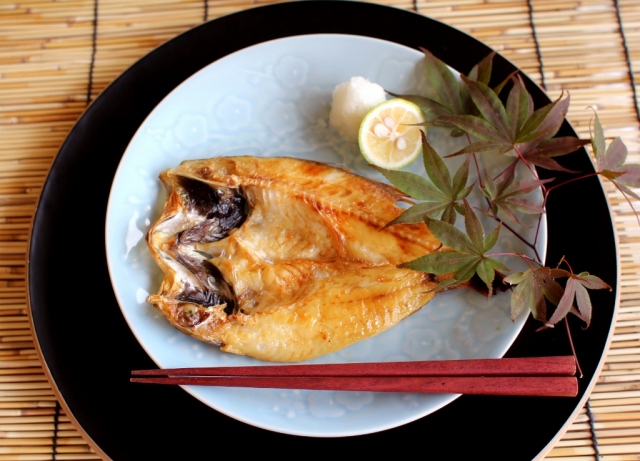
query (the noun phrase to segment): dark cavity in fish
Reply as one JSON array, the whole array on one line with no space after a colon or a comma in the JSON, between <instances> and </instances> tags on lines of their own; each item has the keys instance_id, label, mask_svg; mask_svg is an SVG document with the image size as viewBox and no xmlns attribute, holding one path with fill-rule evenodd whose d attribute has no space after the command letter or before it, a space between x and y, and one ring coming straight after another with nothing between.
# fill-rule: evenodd
<instances>
[{"instance_id":1,"label":"dark cavity in fish","mask_svg":"<svg viewBox=\"0 0 640 461\"><path fill-rule=\"evenodd\" d=\"M180 294L176 296L176 300L198 304L206 307L226 304L224 311L227 315L232 315L236 310L236 297L232 288L224 279L221 273L217 267L206 260L193 258L182 254L178 251L176 254L176 260L190 271L197 279L200 285L198 286L188 282L184 282L184 288Z\"/></svg>"},{"instance_id":2,"label":"dark cavity in fish","mask_svg":"<svg viewBox=\"0 0 640 461\"><path fill-rule=\"evenodd\" d=\"M214 188L205 183L190 178L180 177L180 186L184 189L188 210L198 213L205 220L178 234L178 243L210 243L226 238L231 230L239 227L245 220L249 212L247 202L240 188L224 188L224 190Z\"/></svg>"}]
</instances>

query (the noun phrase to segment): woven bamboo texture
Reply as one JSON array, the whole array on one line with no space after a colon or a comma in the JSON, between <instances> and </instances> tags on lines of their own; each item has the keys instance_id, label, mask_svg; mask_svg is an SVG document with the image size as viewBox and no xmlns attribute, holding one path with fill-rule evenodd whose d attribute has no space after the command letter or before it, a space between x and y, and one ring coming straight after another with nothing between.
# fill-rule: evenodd
<instances>
[{"instance_id":1,"label":"woven bamboo texture","mask_svg":"<svg viewBox=\"0 0 640 461\"><path fill-rule=\"evenodd\" d=\"M146 53L176 35L207 20L266 3L241 0L0 0L0 219L0 460L73 460L98 459L59 406L39 362L30 331L25 294L25 254L32 215L50 165L66 135L87 106L115 78ZM572 101L568 119L581 137L588 137L593 107L597 109L607 137L621 136L630 150L629 160L640 164L640 117L637 84L640 80L640 3L636 0L389 0L377 2L417 12L436 19L472 35L507 57L547 91L552 100L569 89ZM621 263L621 303L610 351L589 402L545 458L557 461L605 460L609 461L640 460L640 227L627 202L617 190L607 187L619 240Z\"/></svg>"}]
</instances>

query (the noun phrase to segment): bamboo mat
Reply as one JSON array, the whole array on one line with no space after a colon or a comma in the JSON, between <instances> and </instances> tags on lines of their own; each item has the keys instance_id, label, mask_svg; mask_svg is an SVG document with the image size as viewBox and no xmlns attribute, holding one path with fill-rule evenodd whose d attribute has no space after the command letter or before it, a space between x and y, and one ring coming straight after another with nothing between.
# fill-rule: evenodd
<instances>
[{"instance_id":1,"label":"bamboo mat","mask_svg":"<svg viewBox=\"0 0 640 461\"><path fill-rule=\"evenodd\" d=\"M25 295L25 255L32 214L51 162L70 129L88 105L117 76L152 49L201 22L267 2L232 0L38 0L22 1L0 0L0 219L0 460L73 460L98 459L59 406L40 365L30 332ZM379 2L424 14L470 34L504 55L546 90L552 99L569 89L572 101L568 119L581 137L589 137L590 106L596 107L607 137L621 136L630 150L629 160L639 164L640 116L636 83L640 83L640 1L631 0L389 0ZM606 187L614 215L621 257L621 303L611 349L589 402L545 458L552 460L640 460L640 228L627 203L616 190Z\"/></svg>"}]
</instances>

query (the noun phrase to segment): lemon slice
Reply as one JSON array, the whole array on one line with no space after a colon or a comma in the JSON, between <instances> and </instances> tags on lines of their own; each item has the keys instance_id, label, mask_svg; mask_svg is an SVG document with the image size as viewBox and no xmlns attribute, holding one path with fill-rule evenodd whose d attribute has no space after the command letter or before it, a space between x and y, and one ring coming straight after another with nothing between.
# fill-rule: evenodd
<instances>
[{"instance_id":1,"label":"lemon slice","mask_svg":"<svg viewBox=\"0 0 640 461\"><path fill-rule=\"evenodd\" d=\"M417 124L424 124L425 118L420 108L415 104L402 99L396 98L384 102L376 106L367 113L361 123L358 137L359 145L362 154L369 163L386 169L397 170L414 161L420 154L422 149L421 134L421 128L426 131L426 126L413 126Z\"/></svg>"}]
</instances>

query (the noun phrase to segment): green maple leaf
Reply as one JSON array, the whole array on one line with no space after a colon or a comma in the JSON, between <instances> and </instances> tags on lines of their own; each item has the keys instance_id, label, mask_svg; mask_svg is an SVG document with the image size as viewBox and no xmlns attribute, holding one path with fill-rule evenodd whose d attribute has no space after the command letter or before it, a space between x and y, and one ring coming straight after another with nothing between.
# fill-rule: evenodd
<instances>
[{"instance_id":1,"label":"green maple leaf","mask_svg":"<svg viewBox=\"0 0 640 461\"><path fill-rule=\"evenodd\" d=\"M521 157L531 164L545 169L575 173L559 164L554 158L576 151L591 141L568 136L553 139L564 121L569 105L569 97L555 101L535 111L532 98L520 76L513 72L494 88L489 88L495 52L491 53L473 67L467 76L461 75L461 80L457 79L449 67L426 49L421 48L425 56L426 78L435 95L431 98L421 95L408 95L390 94L413 102L418 105L431 120L426 124L452 128L451 135L458 136L469 133L478 139L470 145L452 155L489 152L501 154L517 149ZM513 84L504 106L499 98L501 92L510 80Z\"/></svg>"},{"instance_id":2,"label":"green maple leaf","mask_svg":"<svg viewBox=\"0 0 640 461\"><path fill-rule=\"evenodd\" d=\"M535 179L528 179L515 181L515 162L497 178L491 178L485 170L482 192L490 201L491 210L495 216L502 215L512 221L522 225L515 212L520 212L528 214L540 214L545 211L541 206L523 196L539 188L544 184L554 179L547 179L543 180Z\"/></svg>"},{"instance_id":3,"label":"green maple leaf","mask_svg":"<svg viewBox=\"0 0 640 461\"><path fill-rule=\"evenodd\" d=\"M534 111L531 98L520 78L512 78L514 83L507 99L506 107L493 90L481 82L474 81L462 76L462 79L469 89L469 93L480 115L447 115L440 117L444 121L454 125L479 139L452 155L489 152L504 154L515 149L518 145L525 145L532 146L550 138L558 132L561 122L557 123L557 114L563 113L556 108L562 99L552 102Z\"/></svg>"},{"instance_id":4,"label":"green maple leaf","mask_svg":"<svg viewBox=\"0 0 640 461\"><path fill-rule=\"evenodd\" d=\"M459 202L466 198L473 188L473 184L467 186L469 170L469 160L465 161L456 172L452 178L448 168L440 156L427 141L426 136L422 132L423 160L424 167L429 180L421 176L408 172L388 170L377 167L373 167L381 173L396 187L414 199L424 201L410 207L385 227L402 223L414 223L423 222L425 217L443 220L453 225L456 221L458 212L462 211Z\"/></svg>"},{"instance_id":5,"label":"green maple leaf","mask_svg":"<svg viewBox=\"0 0 640 461\"><path fill-rule=\"evenodd\" d=\"M598 174L606 178L610 181L625 195L640 200L640 196L628 187L640 187L640 164L626 164L627 152L626 146L622 141L620 137L616 137L607 147L606 145L603 128L596 113L595 117L594 130L591 140L598 168Z\"/></svg>"},{"instance_id":6,"label":"green maple leaf","mask_svg":"<svg viewBox=\"0 0 640 461\"><path fill-rule=\"evenodd\" d=\"M469 114L478 115L478 111L472 99L467 85L460 81L446 64L427 50L421 47L423 53L426 73L426 80L435 93L432 98L421 95L410 94L402 95L389 92L392 96L405 99L418 105L431 120L426 124L452 128L451 136L460 136L465 133L454 124L450 123L441 117L448 116L465 115ZM492 52L472 68L468 75L469 79L488 85L491 78L493 59L496 53ZM512 74L493 89L497 96L509 80Z\"/></svg>"},{"instance_id":7,"label":"green maple leaf","mask_svg":"<svg viewBox=\"0 0 640 461\"><path fill-rule=\"evenodd\" d=\"M499 155L516 150L522 158L533 164L545 168L570 172L551 158L572 152L588 142L569 137L563 137L554 141L550 140L558 133L568 109L569 97L564 99L560 98L534 111L533 102L520 77L512 77L513 86L509 93L505 106L494 91L481 82L474 81L462 76L463 81L469 89L470 96L478 110L479 115L444 115L439 118L443 121L452 124L474 136L477 140L450 156L474 153L495 153Z\"/></svg>"},{"instance_id":8,"label":"green maple leaf","mask_svg":"<svg viewBox=\"0 0 640 461\"><path fill-rule=\"evenodd\" d=\"M501 226L500 224L486 236L482 224L475 213L466 200L464 202L465 232L444 221L434 220L427 220L428 227L434 235L446 246L451 250L432 253L400 265L399 267L437 274L453 274L452 278L441 282L437 288L456 285L467 281L477 274L486 285L488 289L489 295L492 293L496 270L504 271L508 269L502 262L485 254L494 247L497 242Z\"/></svg>"},{"instance_id":9,"label":"green maple leaf","mask_svg":"<svg viewBox=\"0 0 640 461\"><path fill-rule=\"evenodd\" d=\"M550 109L546 112L540 112L544 117L537 130L543 134L536 139L519 143L516 147L521 157L529 163L549 170L562 171L572 173L576 173L575 171L568 169L559 164L554 158L574 152L585 145L589 144L591 141L569 136L559 137L555 137L563 123L569 108L570 97L569 95L564 99L559 98L553 106L544 106ZM521 92L528 94L520 77L514 84L514 88L519 87Z\"/></svg>"}]
</instances>

